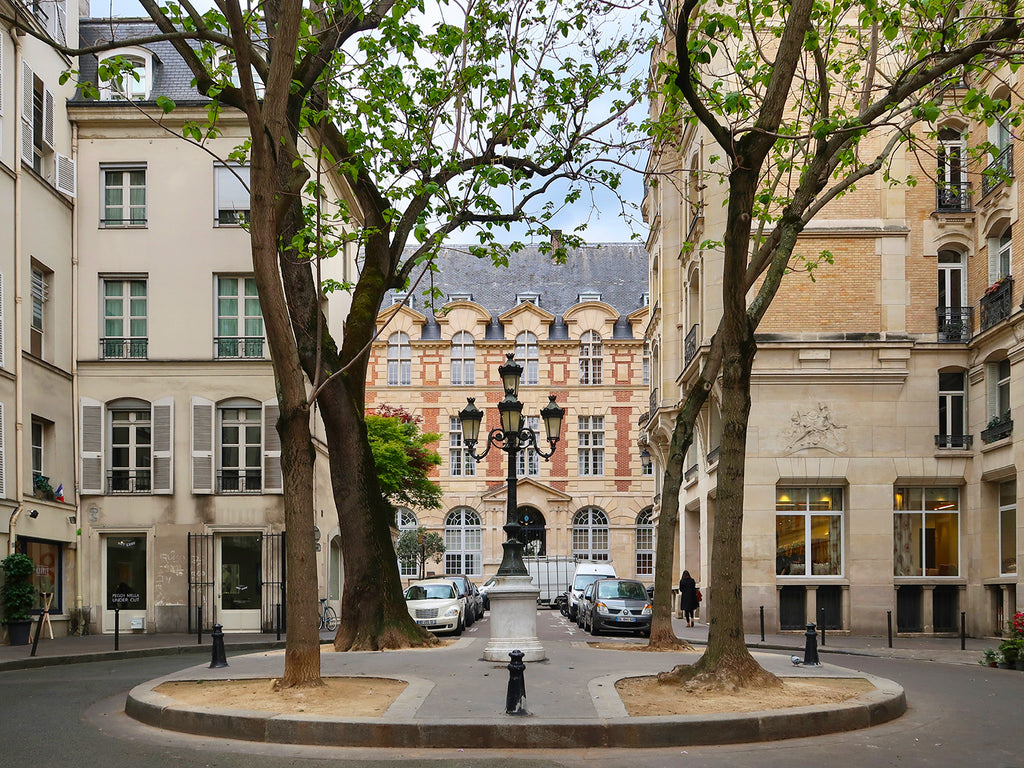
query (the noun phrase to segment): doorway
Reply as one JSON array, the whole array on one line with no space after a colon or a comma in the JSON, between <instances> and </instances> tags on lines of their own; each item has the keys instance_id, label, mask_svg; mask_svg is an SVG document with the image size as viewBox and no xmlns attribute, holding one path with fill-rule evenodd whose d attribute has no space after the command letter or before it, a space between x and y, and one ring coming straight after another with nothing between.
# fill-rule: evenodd
<instances>
[{"instance_id":1,"label":"doorway","mask_svg":"<svg viewBox=\"0 0 1024 768\"><path fill-rule=\"evenodd\" d=\"M220 622L225 632L261 632L262 600L262 534L220 535L217 551L218 560L216 592L218 596Z\"/></svg>"}]
</instances>

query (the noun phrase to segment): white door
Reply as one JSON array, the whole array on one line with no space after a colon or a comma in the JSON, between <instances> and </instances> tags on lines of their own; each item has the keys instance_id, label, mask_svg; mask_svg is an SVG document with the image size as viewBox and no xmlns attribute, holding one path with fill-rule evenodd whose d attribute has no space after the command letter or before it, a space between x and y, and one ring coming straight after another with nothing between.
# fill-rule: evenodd
<instances>
[{"instance_id":1,"label":"white door","mask_svg":"<svg viewBox=\"0 0 1024 768\"><path fill-rule=\"evenodd\" d=\"M218 616L225 632L257 632L261 630L262 600L262 533L241 533L219 536L217 551L217 576L216 591L219 609Z\"/></svg>"}]
</instances>

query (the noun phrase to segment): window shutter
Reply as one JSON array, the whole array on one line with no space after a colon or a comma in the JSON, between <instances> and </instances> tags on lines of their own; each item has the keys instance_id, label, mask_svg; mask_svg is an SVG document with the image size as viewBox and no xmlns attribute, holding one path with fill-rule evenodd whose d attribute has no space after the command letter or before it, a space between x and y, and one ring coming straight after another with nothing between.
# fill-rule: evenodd
<instances>
[{"instance_id":1,"label":"window shutter","mask_svg":"<svg viewBox=\"0 0 1024 768\"><path fill-rule=\"evenodd\" d=\"M64 155L56 153L56 187L58 191L72 198L76 197L76 161Z\"/></svg>"},{"instance_id":2,"label":"window shutter","mask_svg":"<svg viewBox=\"0 0 1024 768\"><path fill-rule=\"evenodd\" d=\"M5 337L6 333L6 304L4 288L4 276L0 272L0 368L6 367L6 357L5 353L6 345Z\"/></svg>"},{"instance_id":3,"label":"window shutter","mask_svg":"<svg viewBox=\"0 0 1024 768\"><path fill-rule=\"evenodd\" d=\"M987 421L999 416L999 395L998 391L999 369L998 363L987 363L985 366L986 380L986 396Z\"/></svg>"},{"instance_id":4,"label":"window shutter","mask_svg":"<svg viewBox=\"0 0 1024 768\"><path fill-rule=\"evenodd\" d=\"M66 0L57 0L56 5L54 38L60 45L66 45L67 41L67 4Z\"/></svg>"},{"instance_id":5,"label":"window shutter","mask_svg":"<svg viewBox=\"0 0 1024 768\"><path fill-rule=\"evenodd\" d=\"M153 468L153 476L152 487L154 494L173 494L173 398L166 398L152 402L153 452L152 456Z\"/></svg>"},{"instance_id":6,"label":"window shutter","mask_svg":"<svg viewBox=\"0 0 1024 768\"><path fill-rule=\"evenodd\" d=\"M87 398L81 398L80 407L81 439L81 494L86 495L98 495L104 492L104 407L101 402Z\"/></svg>"},{"instance_id":7,"label":"window shutter","mask_svg":"<svg viewBox=\"0 0 1024 768\"><path fill-rule=\"evenodd\" d=\"M281 466L281 442L276 426L280 412L277 399L263 402L263 487L264 493L283 493L283 478Z\"/></svg>"},{"instance_id":8,"label":"window shutter","mask_svg":"<svg viewBox=\"0 0 1024 768\"><path fill-rule=\"evenodd\" d=\"M3 51L3 45L0 43L0 114L3 114L3 92L4 94L3 85L4 62Z\"/></svg>"},{"instance_id":9,"label":"window shutter","mask_svg":"<svg viewBox=\"0 0 1024 768\"><path fill-rule=\"evenodd\" d=\"M212 494L214 490L214 425L215 407L214 402L194 396L191 400L191 423L192 493L197 494Z\"/></svg>"},{"instance_id":10,"label":"window shutter","mask_svg":"<svg viewBox=\"0 0 1024 768\"><path fill-rule=\"evenodd\" d=\"M5 431L4 404L0 402L0 497L7 497L6 486L6 463L5 440Z\"/></svg>"},{"instance_id":11,"label":"window shutter","mask_svg":"<svg viewBox=\"0 0 1024 768\"><path fill-rule=\"evenodd\" d=\"M52 151L54 147L54 95L50 90L44 88L43 95L43 125L42 138L44 146Z\"/></svg>"},{"instance_id":12,"label":"window shutter","mask_svg":"<svg viewBox=\"0 0 1024 768\"><path fill-rule=\"evenodd\" d=\"M998 237L990 237L987 239L988 259L988 285L990 285L999 279L999 258L998 260L1000 242Z\"/></svg>"},{"instance_id":13,"label":"window shutter","mask_svg":"<svg viewBox=\"0 0 1024 768\"><path fill-rule=\"evenodd\" d=\"M22 161L32 167L34 158L33 145L33 108L34 86L34 72L27 63L23 61L21 120L21 155Z\"/></svg>"}]
</instances>

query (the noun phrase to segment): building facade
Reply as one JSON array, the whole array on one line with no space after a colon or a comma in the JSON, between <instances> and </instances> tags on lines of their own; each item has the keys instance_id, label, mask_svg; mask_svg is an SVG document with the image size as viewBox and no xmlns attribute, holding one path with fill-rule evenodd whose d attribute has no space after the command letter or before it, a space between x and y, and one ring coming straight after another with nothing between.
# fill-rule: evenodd
<instances>
[{"instance_id":1,"label":"building facade","mask_svg":"<svg viewBox=\"0 0 1024 768\"><path fill-rule=\"evenodd\" d=\"M530 449L519 453L517 464L517 500L529 554L611 561L619 575L653 582L652 477L642 469L637 418L647 409L649 368L642 334L648 321L645 251L637 245L609 244L572 251L562 266L532 247L510 257L508 268L494 267L454 245L441 250L436 273L426 275L418 290L393 295L377 321L381 331L372 349L368 375L367 406L403 406L420 418L423 431L439 433L442 463L434 475L444 492L441 510L398 509L398 529L421 526L443 533L447 549L442 562L426 566L437 573L464 573L479 581L493 574L502 560L509 456L495 447L478 463L465 450L458 414L472 396L485 414L477 455L485 449L485 432L498 426L497 402L504 396L497 369L511 352L524 369L518 396L524 404L524 420L539 434L541 447L547 449L539 414L551 393L567 411L554 455L546 462ZM423 291L427 285L442 296L427 307ZM417 576L417 568L411 563L401 567L406 578Z\"/></svg>"},{"instance_id":2,"label":"building facade","mask_svg":"<svg viewBox=\"0 0 1024 768\"><path fill-rule=\"evenodd\" d=\"M796 631L812 620L837 631L884 634L890 612L896 632L958 632L962 614L970 634L997 634L1020 605L1017 562L1023 545L1017 479L1024 437L1012 427L1023 391L1021 286L1013 283L1022 248L1012 134L1007 120L990 126L972 124L951 111L936 124L937 144L932 153L898 153L893 157L892 178L915 175L920 184L891 186L879 174L858 185L856 191L828 205L805 229L797 250L805 255L831 251L835 263L819 265L813 283L800 273L789 275L759 329L747 450L743 545L743 595L748 626L755 627L761 605L770 628ZM725 226L723 168L711 140L693 125L684 128L679 146L652 155L648 169L651 179L643 203L649 234L652 322L646 333L652 350L651 410L643 428L658 463L663 462L678 403L703 362L721 314L721 252L701 244L720 238ZM718 393L714 391L698 422L698 439L687 457L679 529L682 566L706 579L714 519L717 451L720 437ZM1009 98L1010 72L995 73L985 85L994 97ZM985 141L996 149L977 160L969 151Z\"/></svg>"}]
</instances>

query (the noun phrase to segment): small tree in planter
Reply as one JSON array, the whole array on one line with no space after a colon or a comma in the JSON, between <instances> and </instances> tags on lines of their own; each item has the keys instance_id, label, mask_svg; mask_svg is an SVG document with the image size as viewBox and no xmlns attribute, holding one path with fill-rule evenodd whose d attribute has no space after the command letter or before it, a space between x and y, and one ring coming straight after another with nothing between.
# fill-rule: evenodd
<instances>
[{"instance_id":1,"label":"small tree in planter","mask_svg":"<svg viewBox=\"0 0 1024 768\"><path fill-rule=\"evenodd\" d=\"M0 602L4 610L4 622L7 626L12 646L27 644L32 618L31 610L36 600L36 591L30 580L34 569L33 561L26 554L14 553L0 561L0 568L3 572L4 582L0 589Z\"/></svg>"}]
</instances>

